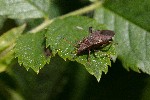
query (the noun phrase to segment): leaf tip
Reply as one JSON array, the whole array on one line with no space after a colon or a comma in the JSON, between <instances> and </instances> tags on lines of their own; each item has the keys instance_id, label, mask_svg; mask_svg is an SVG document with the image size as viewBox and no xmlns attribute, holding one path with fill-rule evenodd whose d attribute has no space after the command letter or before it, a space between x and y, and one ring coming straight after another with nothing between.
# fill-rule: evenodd
<instances>
[{"instance_id":1,"label":"leaf tip","mask_svg":"<svg viewBox=\"0 0 150 100\"><path fill-rule=\"evenodd\" d=\"M39 74L39 70L37 70L36 73Z\"/></svg>"},{"instance_id":2,"label":"leaf tip","mask_svg":"<svg viewBox=\"0 0 150 100\"><path fill-rule=\"evenodd\" d=\"M95 76L98 82L100 82L101 76Z\"/></svg>"}]
</instances>

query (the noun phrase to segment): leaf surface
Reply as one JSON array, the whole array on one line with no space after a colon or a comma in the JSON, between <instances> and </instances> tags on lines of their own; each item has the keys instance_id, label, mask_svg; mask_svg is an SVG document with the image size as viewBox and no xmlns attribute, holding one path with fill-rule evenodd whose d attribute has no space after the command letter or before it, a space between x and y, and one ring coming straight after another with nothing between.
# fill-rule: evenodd
<instances>
[{"instance_id":1,"label":"leaf surface","mask_svg":"<svg viewBox=\"0 0 150 100\"><path fill-rule=\"evenodd\" d=\"M118 57L122 62L124 66L127 70L131 69L135 71L139 72L139 69L146 73L150 74L150 53L150 33L147 31L134 24L120 16L104 8L100 8L96 10L95 15L95 19L100 23L106 24L108 28L115 31L116 33L115 37L115 41L118 45L117 44L116 49Z\"/></svg>"},{"instance_id":2,"label":"leaf surface","mask_svg":"<svg viewBox=\"0 0 150 100\"><path fill-rule=\"evenodd\" d=\"M14 28L9 31L5 33L3 33L3 34L0 38L0 51L4 50L5 49L11 45L16 41L16 37L17 39L21 34L23 31L25 27L25 25L22 25L22 26L15 28Z\"/></svg>"},{"instance_id":3,"label":"leaf surface","mask_svg":"<svg viewBox=\"0 0 150 100\"><path fill-rule=\"evenodd\" d=\"M149 26L150 20L150 5L149 7L150 3L150 0L136 0L138 1L132 0L127 0L129 1L121 0L107 0L104 4L103 6L108 9L109 9L117 14L120 15L125 18L142 28L147 30L150 31L150 24Z\"/></svg>"},{"instance_id":4,"label":"leaf surface","mask_svg":"<svg viewBox=\"0 0 150 100\"><path fill-rule=\"evenodd\" d=\"M16 18L14 19L18 18L20 19L31 18L35 18L48 17L48 13L50 2L49 0L1 0L0 3L0 15L7 16L10 18Z\"/></svg>"},{"instance_id":5,"label":"leaf surface","mask_svg":"<svg viewBox=\"0 0 150 100\"><path fill-rule=\"evenodd\" d=\"M23 25L12 29L9 31L5 33L3 33L3 34L0 38L0 66L1 64L0 69L1 71L0 72L5 70L8 64L10 64L10 63L12 59L13 57L14 59L14 52L13 48L15 44L16 39L19 37L25 28L25 25Z\"/></svg>"},{"instance_id":6,"label":"leaf surface","mask_svg":"<svg viewBox=\"0 0 150 100\"><path fill-rule=\"evenodd\" d=\"M5 21L6 20L5 17L0 16L0 30L2 28Z\"/></svg>"},{"instance_id":7,"label":"leaf surface","mask_svg":"<svg viewBox=\"0 0 150 100\"><path fill-rule=\"evenodd\" d=\"M87 59L87 55L80 56L76 56L77 49L76 46L78 43L78 42L83 40L83 38L88 36L89 35L88 31L90 26L92 26L95 30L99 30L106 29L104 25L102 25L98 24L95 20L85 17L77 16L73 16L75 17L68 17L64 19L63 20L59 19L52 23L48 28L48 30L46 34L47 39L46 42L48 47L50 45L53 54L54 56L57 52L64 60L68 59L73 61L77 60L76 61L84 65L88 72L95 76L99 82L103 71L104 72L107 73L108 69L108 65L111 66L110 55L115 55L115 52L114 45L107 51L106 52L98 51L100 52L95 52L95 58L93 54L90 55L90 60L88 63Z\"/></svg>"},{"instance_id":8,"label":"leaf surface","mask_svg":"<svg viewBox=\"0 0 150 100\"><path fill-rule=\"evenodd\" d=\"M35 34L26 34L21 36L17 41L17 43L15 47L15 51L16 55L14 56L18 57L18 61L21 66L22 63L27 70L30 68L31 68L36 72L38 73L39 72L39 68L40 69L47 63L49 63L49 56L48 58L45 54L44 47L44 32L39 32Z\"/></svg>"}]
</instances>

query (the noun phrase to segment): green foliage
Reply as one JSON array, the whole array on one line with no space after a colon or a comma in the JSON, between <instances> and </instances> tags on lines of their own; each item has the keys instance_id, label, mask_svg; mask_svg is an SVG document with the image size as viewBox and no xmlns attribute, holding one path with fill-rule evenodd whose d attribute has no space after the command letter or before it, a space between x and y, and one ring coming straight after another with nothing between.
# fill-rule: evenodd
<instances>
[{"instance_id":1,"label":"green foliage","mask_svg":"<svg viewBox=\"0 0 150 100\"><path fill-rule=\"evenodd\" d=\"M23 31L25 27L25 25L21 26L16 28L14 28L7 32L3 34L0 38L0 51L1 51L7 48L13 44L17 37L18 38L20 36Z\"/></svg>"},{"instance_id":2,"label":"green foliage","mask_svg":"<svg viewBox=\"0 0 150 100\"><path fill-rule=\"evenodd\" d=\"M12 75L16 77L17 81L17 84L19 84L19 89L24 96L25 97L24 100L28 100L29 98L33 100L54 100L51 98L57 98L55 97L59 92L63 91L64 84L65 86L68 79L66 75L66 77L64 77L65 75L64 74L68 68L71 69L77 67L71 67L68 65L69 61L65 61L57 55L57 56L51 58L51 62L45 66L40 70L39 74L35 73L32 69L29 69L27 72L24 67L17 66L12 69L13 70L12 73L13 73ZM33 94L37 96L35 96L31 95ZM82 77L81 79L83 79Z\"/></svg>"},{"instance_id":3,"label":"green foliage","mask_svg":"<svg viewBox=\"0 0 150 100\"><path fill-rule=\"evenodd\" d=\"M37 72L38 72L40 67L41 69L48 61L43 52L44 45L42 46L41 46L44 41L44 36L46 33L46 46L51 48L53 56L57 53L65 60L68 59L72 61L76 61L84 65L88 71L90 73L95 76L99 81L102 73L103 72L107 73L108 69L108 65L111 66L110 57L111 55L115 56L115 45L113 44L110 49L106 52L101 52L103 51L97 52L94 54L98 57L96 58L91 53L90 58L90 62L87 61L87 55L83 55L78 57L76 56L77 48L75 47L78 43L80 41L85 37L88 36L88 27L92 26L95 30L97 29L101 30L102 29L107 29L104 25L100 25L95 21L91 19L86 18L77 16L78 17L69 17L55 20L54 19L52 24L47 28L49 30L46 32L42 32L43 36L43 40L35 35L32 36L31 34L23 36L18 40L16 47L16 55L19 59L19 63L24 65L27 69L31 67L31 68ZM150 73L150 69L146 66L149 66L148 60L149 62L149 58L150 57L144 56L150 54L146 51L149 51L148 47L149 43L147 38L147 41L143 42L147 36L141 34L141 32L146 34L147 35L149 34L146 31L141 29L135 25L129 22L127 24L127 21L121 17L110 12L104 8L100 7L102 8L97 9L95 14L95 18L101 23L104 23L108 28L109 29L114 30L116 33L115 37L115 41L118 45L116 46L117 50L118 58L122 60L124 66L127 70L132 69L135 71L139 72L140 68L143 72ZM43 9L41 10L46 13L46 9L40 7L44 2L40 4L36 3L38 2L30 1L32 2L27 2L38 6L35 7ZM39 46L34 47L36 43L33 42L32 39L28 40L28 38L38 39L34 41L39 42L41 43L37 43ZM146 48L141 54L139 46L145 46L141 48ZM40 48L38 52L35 50L38 48ZM38 59L37 54L41 54ZM34 33L36 34L40 34L39 31L38 33ZM124 39L120 38L124 36ZM29 45L30 43L31 41L31 45ZM42 59L41 61L40 63L40 59ZM145 45L143 44L148 43Z\"/></svg>"},{"instance_id":4,"label":"green foliage","mask_svg":"<svg viewBox=\"0 0 150 100\"><path fill-rule=\"evenodd\" d=\"M50 0L10 0L12 1L8 0L1 0L0 3L0 15L7 16L9 17L7 18L12 18L16 19L16 18L20 19L33 18L40 18L44 17L47 18L49 17L49 13L51 13L53 8L49 6L51 5L51 4Z\"/></svg>"},{"instance_id":5,"label":"green foliage","mask_svg":"<svg viewBox=\"0 0 150 100\"><path fill-rule=\"evenodd\" d=\"M63 20L59 19L55 21L47 28L47 32L43 31L44 32L39 32L35 34L27 34L22 36L18 39L17 44L15 49L16 55L18 58L19 63L24 65L27 70L31 67L34 71L39 72L39 68L41 68L49 61L44 54L44 44L43 46L44 40L44 35L46 32L46 43L48 48L49 46L52 51L53 57L57 52L65 61L67 58L72 61L76 60L78 62L84 65L88 71L90 73L96 77L98 81L100 80L102 73L102 71L106 73L107 73L108 69L108 65L111 66L110 56L115 56L115 48L113 44L108 46L109 47L104 47L109 49L105 52L99 51L100 52L95 52L95 57L93 53L90 56L90 61L87 61L87 55L83 55L78 57L76 56L77 48L74 46L78 44L77 41L81 41L83 38L89 36L88 29L91 25L95 29L101 29L99 30L105 29L104 25L102 25L98 24L95 20L85 17L78 16L76 17L68 17L64 19ZM80 23L78 22L80 19Z\"/></svg>"},{"instance_id":6,"label":"green foliage","mask_svg":"<svg viewBox=\"0 0 150 100\"><path fill-rule=\"evenodd\" d=\"M113 13L110 11L103 8L101 8L96 10L95 17L100 23L103 23L107 25L109 29L111 29L115 31L116 33L115 38L115 42L118 43L116 50L117 50L118 58L123 61L122 62L124 66L127 70L131 69L135 71L139 72L139 69L146 73L150 74L150 62L149 64L150 58L150 50L149 46L150 44L150 33L141 28L134 24ZM104 17L99 17L99 16L103 16Z\"/></svg>"},{"instance_id":7,"label":"green foliage","mask_svg":"<svg viewBox=\"0 0 150 100\"><path fill-rule=\"evenodd\" d=\"M17 100L15 99L38 99L43 100L48 99L53 99L57 98L58 100L63 98L71 100L82 100L84 96L88 99L110 99L119 99L123 96L128 100L137 100L137 98L148 99L149 95L149 76L145 74L140 74L133 72L134 71L139 72L141 71L150 75L150 47L149 49L150 41L150 37L149 32L150 28L149 24L150 20L149 6L150 2L149 0L130 0L126 1L122 0L107 0L103 3L99 0L73 0L69 2L65 0L65 4L59 0L0 0L0 30L1 34L0 41L0 99ZM115 31L115 37L113 43L100 50L94 54L90 54L89 63L87 59L88 54L86 55L76 56L77 48L77 44L89 35L88 29L91 25L95 31L96 30L106 29ZM108 73L108 66L112 66L109 71L110 72L101 79L102 81L99 86L93 79L91 75L90 78L83 67L84 65L88 72L96 77L98 81L100 80L102 73ZM71 11L75 9L74 7L78 8L82 5L89 4L89 1L94 2L88 6L72 12ZM45 46L53 51L50 57L46 56L46 53ZM11 76L17 84L15 84L6 76ZM111 64L111 57L115 62L116 56L117 53L117 62ZM77 16L83 14L92 17L92 18ZM12 85L16 86L19 85L19 91L18 93L18 88L12 88ZM24 66L23 68L16 64L17 59L19 64ZM133 71L127 72L122 67L128 70L132 69ZM27 27L24 26L19 26L26 22ZM58 17L57 16L65 13L69 13ZM34 71L38 73L40 68L41 69L39 74L34 73ZM22 98L19 92L22 93L24 97ZM13 24L6 21L11 20ZM9 30L12 26L16 28ZM92 19L93 15L96 20ZM20 34L24 31L23 35ZM30 68L35 71L29 70ZM142 96L140 95L142 90ZM24 70L25 68L29 71ZM82 68L82 71L79 69Z\"/></svg>"},{"instance_id":8,"label":"green foliage","mask_svg":"<svg viewBox=\"0 0 150 100\"><path fill-rule=\"evenodd\" d=\"M120 15L124 18L127 19L127 20L132 22L138 26L146 30L149 30L150 32L150 24L149 26L150 20L149 21L150 15L150 9L149 4L150 6L150 0L125 0L127 1L123 0L106 0L106 2L104 4L105 10L106 8L108 9L115 13L115 14Z\"/></svg>"},{"instance_id":9,"label":"green foliage","mask_svg":"<svg viewBox=\"0 0 150 100\"><path fill-rule=\"evenodd\" d=\"M14 28L7 32L3 34L0 38L0 66L1 64L0 69L0 73L2 70L3 72L9 63L10 65L12 58L13 60L14 56L13 53L14 55L14 50L12 50L14 46L14 42L16 41L16 37L17 39L21 34L23 31L25 27L25 25L22 25L22 26Z\"/></svg>"},{"instance_id":10,"label":"green foliage","mask_svg":"<svg viewBox=\"0 0 150 100\"><path fill-rule=\"evenodd\" d=\"M0 17L0 30L3 26L3 24L5 20L5 17L1 16Z\"/></svg>"},{"instance_id":11,"label":"green foliage","mask_svg":"<svg viewBox=\"0 0 150 100\"><path fill-rule=\"evenodd\" d=\"M96 77L99 82L102 72L102 71L106 73L107 73L108 69L108 65L111 66L110 57L110 55L115 55L114 45L112 45L110 49L108 51L104 52L100 51L95 53L96 58L92 53L89 58L90 60L91 61L87 61L87 55L78 56L78 57L76 56L77 48L75 47L78 43L78 42L83 40L83 38L89 36L88 29L91 25L94 29L98 29L100 30L105 29L104 25L102 25L98 24L95 20L85 17L78 16L76 17L68 17L62 20L58 20L52 23L48 28L48 30L46 34L47 39L46 44L47 42L47 46L50 46L52 50L53 55L55 55L57 53L64 59L68 58L70 60L75 60L80 63L84 65L88 71L90 73Z\"/></svg>"},{"instance_id":12,"label":"green foliage","mask_svg":"<svg viewBox=\"0 0 150 100\"><path fill-rule=\"evenodd\" d=\"M19 39L18 37L17 43L15 47L16 57L18 57L18 61L21 66L22 62L24 66L27 70L31 67L35 72L39 73L39 69L41 69L45 64L49 62L49 58L48 60L49 57L46 57L44 49L44 32L39 32L35 34L28 34L22 35Z\"/></svg>"}]
</instances>

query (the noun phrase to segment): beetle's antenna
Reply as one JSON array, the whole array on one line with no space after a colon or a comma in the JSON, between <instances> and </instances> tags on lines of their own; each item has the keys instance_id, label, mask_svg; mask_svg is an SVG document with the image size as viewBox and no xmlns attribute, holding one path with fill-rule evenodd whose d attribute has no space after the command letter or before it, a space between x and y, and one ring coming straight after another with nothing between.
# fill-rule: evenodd
<instances>
[{"instance_id":1,"label":"beetle's antenna","mask_svg":"<svg viewBox=\"0 0 150 100\"><path fill-rule=\"evenodd\" d=\"M64 38L62 39L64 40L68 43L71 44L71 45L76 47L76 45Z\"/></svg>"},{"instance_id":2,"label":"beetle's antenna","mask_svg":"<svg viewBox=\"0 0 150 100\"><path fill-rule=\"evenodd\" d=\"M92 33L92 27L89 27L89 33Z\"/></svg>"}]
</instances>

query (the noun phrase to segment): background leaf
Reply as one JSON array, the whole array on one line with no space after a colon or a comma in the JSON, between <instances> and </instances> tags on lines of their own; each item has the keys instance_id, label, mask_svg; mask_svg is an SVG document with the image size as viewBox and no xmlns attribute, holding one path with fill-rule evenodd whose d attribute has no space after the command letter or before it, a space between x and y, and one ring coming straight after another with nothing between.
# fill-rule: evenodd
<instances>
[{"instance_id":1,"label":"background leaf","mask_svg":"<svg viewBox=\"0 0 150 100\"><path fill-rule=\"evenodd\" d=\"M3 26L5 19L5 17L1 16L0 17L0 32L1 34L1 29Z\"/></svg>"},{"instance_id":2,"label":"background leaf","mask_svg":"<svg viewBox=\"0 0 150 100\"><path fill-rule=\"evenodd\" d=\"M108 9L112 11L116 14L120 15L129 21L133 22L133 23L142 28L146 30L150 31L150 24L149 26L150 20L149 21L150 16L150 5L149 7L150 3L150 0L136 0L136 3L135 0L127 0L129 1L121 0L106 0L106 1L103 6Z\"/></svg>"},{"instance_id":3,"label":"background leaf","mask_svg":"<svg viewBox=\"0 0 150 100\"><path fill-rule=\"evenodd\" d=\"M24 67L20 67L17 63L17 65L13 67L11 75L17 78L16 79L16 80L19 85L19 89L24 96L24 99L26 100L30 98L32 100L53 100L53 98L57 98L57 94L63 91L63 87L67 84L68 80L68 76L66 75L69 67L69 69L71 69L73 68L68 65L69 62L64 61L63 59L58 56L54 56L56 57L51 58L51 60L50 64L48 64L43 68L40 70L39 74L36 74L33 70L29 69L27 72ZM34 96L32 95L30 94L34 94ZM77 67L73 67L75 68ZM70 74L72 74L71 72Z\"/></svg>"},{"instance_id":4,"label":"background leaf","mask_svg":"<svg viewBox=\"0 0 150 100\"><path fill-rule=\"evenodd\" d=\"M129 68L135 71L139 71L138 69L142 70L142 71L147 73L150 74L150 62L149 64L150 58L150 49L149 44L150 46L150 39L149 41L150 35L150 33L143 29L139 27L125 19L104 8L98 8L95 14L95 18L96 18L98 22L102 23L107 24L107 27L115 31L116 33L115 38L115 42L118 43L117 47L116 51L117 50L118 57L122 62L124 66L128 71L129 69Z\"/></svg>"},{"instance_id":5,"label":"background leaf","mask_svg":"<svg viewBox=\"0 0 150 100\"><path fill-rule=\"evenodd\" d=\"M75 60L80 63L84 65L88 71L90 73L96 77L98 81L99 81L101 77L102 71L106 73L107 73L108 69L108 65L110 66L111 64L110 59L110 55L115 55L114 45L106 52L95 52L96 58L91 54L90 56L90 60L88 63L87 59L87 55L76 57L76 49L75 45L79 44L77 42L77 41L81 41L83 38L89 36L88 29L91 25L95 30L99 30L106 29L103 25L98 24L95 20L85 17L78 16L76 17L69 17L62 20L61 19L54 22L48 27L48 30L46 34L47 40L46 42L48 47L50 45L51 48L54 56L57 53L64 59L66 60L67 58L74 61Z\"/></svg>"},{"instance_id":6,"label":"background leaf","mask_svg":"<svg viewBox=\"0 0 150 100\"><path fill-rule=\"evenodd\" d=\"M45 64L49 62L49 61L48 57L46 57L44 49L44 32L38 32L40 33L32 34L26 34L21 36L17 41L17 43L15 47L15 51L16 55L14 56L18 57L18 61L21 66L22 63L27 70L30 68L31 68L38 73L39 72L39 68L40 70Z\"/></svg>"},{"instance_id":7,"label":"background leaf","mask_svg":"<svg viewBox=\"0 0 150 100\"><path fill-rule=\"evenodd\" d=\"M16 39L19 37L25 28L25 25L22 25L22 26L14 28L7 32L3 34L0 38L0 65L1 65L0 67L1 71L4 71L6 68L9 63L10 65L10 63L12 59L13 57L14 59L14 52L13 48L15 44Z\"/></svg>"},{"instance_id":8,"label":"background leaf","mask_svg":"<svg viewBox=\"0 0 150 100\"><path fill-rule=\"evenodd\" d=\"M23 31L25 27L25 25L22 25L22 26L14 28L9 31L5 33L3 33L3 34L0 38L0 51L1 51L7 48L13 44L14 44L14 43L17 37L18 38L20 36Z\"/></svg>"},{"instance_id":9,"label":"background leaf","mask_svg":"<svg viewBox=\"0 0 150 100\"><path fill-rule=\"evenodd\" d=\"M8 0L1 0L0 3L0 15L7 16L10 18L15 18L16 20L16 18L20 19L31 18L35 18L48 17L48 13L50 2L50 0L10 0L12 1Z\"/></svg>"}]
</instances>

